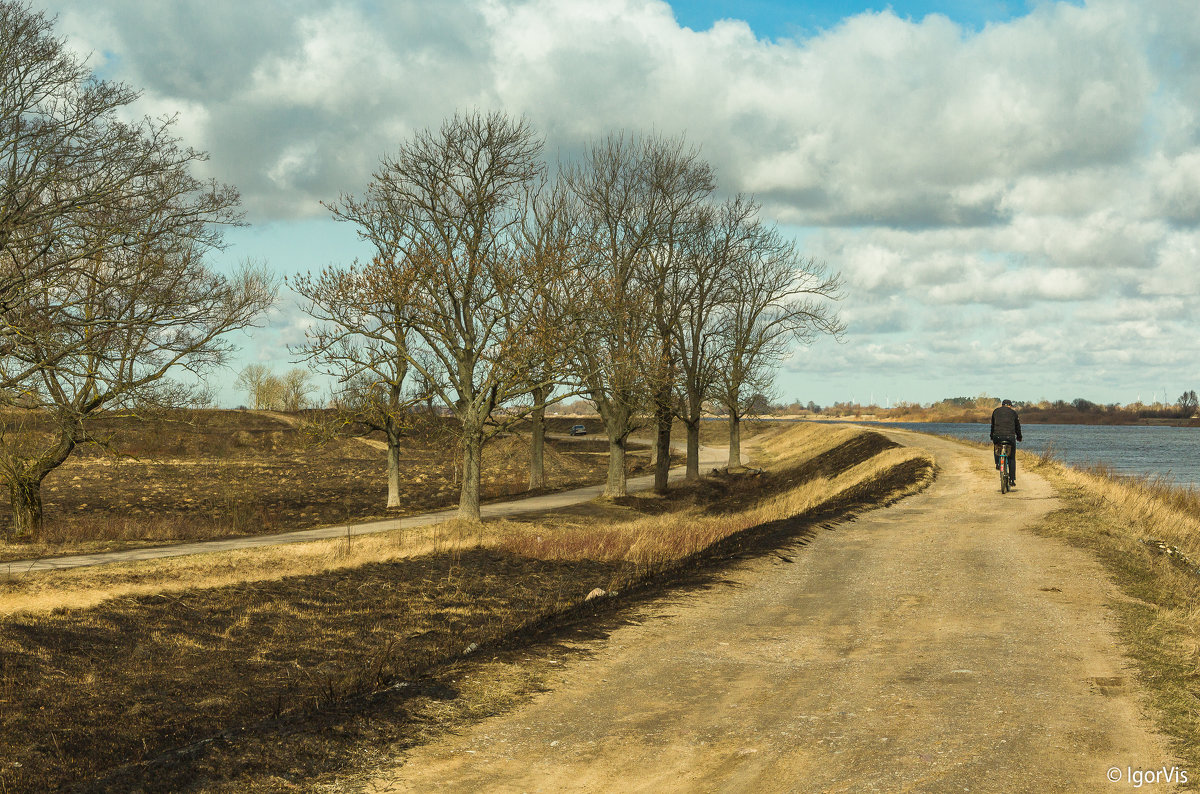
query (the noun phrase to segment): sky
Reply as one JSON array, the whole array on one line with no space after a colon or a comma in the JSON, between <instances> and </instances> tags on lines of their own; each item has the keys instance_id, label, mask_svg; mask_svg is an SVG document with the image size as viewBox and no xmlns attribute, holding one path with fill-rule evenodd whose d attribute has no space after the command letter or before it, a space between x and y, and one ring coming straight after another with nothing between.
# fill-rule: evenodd
<instances>
[{"instance_id":1,"label":"sky","mask_svg":"<svg viewBox=\"0 0 1200 794\"><path fill-rule=\"evenodd\" d=\"M749 192L804 252L843 274L847 291L838 309L848 329L841 342L825 338L792 353L780 366L775 389L783 401L924 402L983 393L1023 400L1086 398L1098 403L1167 400L1200 386L1200 20L1193 0L819 2L611 0L343 0L36 0L35 6L58 16L58 30L99 75L142 89L138 114L178 114L177 133L210 156L204 173L239 187L250 226L230 231L216 268L256 259L283 276L370 255L351 227L333 222L320 202L362 192L379 160L415 133L463 109L499 110L528 117L546 137L549 158L569 158L591 139L616 129L686 135L716 168L720 196ZM301 342L308 319L286 292L264 327L234 338L243 347L234 367L256 360L283 370L292 365L287 344ZM238 405L232 371L217 378L222 404Z\"/></svg>"}]
</instances>

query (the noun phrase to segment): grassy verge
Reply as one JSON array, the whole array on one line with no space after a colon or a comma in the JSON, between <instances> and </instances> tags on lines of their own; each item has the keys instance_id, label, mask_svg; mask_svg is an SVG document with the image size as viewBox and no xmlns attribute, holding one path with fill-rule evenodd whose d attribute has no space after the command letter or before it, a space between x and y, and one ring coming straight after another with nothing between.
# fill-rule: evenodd
<instances>
[{"instance_id":1,"label":"grassy verge","mask_svg":"<svg viewBox=\"0 0 1200 794\"><path fill-rule=\"evenodd\" d=\"M761 477L706 480L662 498L638 497L515 521L439 528L424 535L382 535L346 548L344 541L123 567L25 577L6 582L0 594L0 791L83 790L280 790L349 768L375 753L389 752L501 708L539 684L519 671L520 653L672 586L700 581L729 561L801 538L823 522L914 492L932 479L930 461L873 433L846 428L798 427L762 441L760 453L771 466ZM585 600L595 587L620 596Z\"/></svg>"},{"instance_id":2,"label":"grassy verge","mask_svg":"<svg viewBox=\"0 0 1200 794\"><path fill-rule=\"evenodd\" d=\"M1050 515L1037 530L1094 552L1123 595L1113 603L1122 642L1134 662L1160 728L1172 741L1174 750L1188 771L1194 789L1200 770L1200 573L1193 566L1200 561L1200 493L1193 489L1174 487L1160 480L1118 477L1104 467L1081 471L1044 458L1033 466L1059 489L1064 506ZM1147 545L1146 540L1158 541L1177 552L1165 554L1158 545Z\"/></svg>"}]
</instances>

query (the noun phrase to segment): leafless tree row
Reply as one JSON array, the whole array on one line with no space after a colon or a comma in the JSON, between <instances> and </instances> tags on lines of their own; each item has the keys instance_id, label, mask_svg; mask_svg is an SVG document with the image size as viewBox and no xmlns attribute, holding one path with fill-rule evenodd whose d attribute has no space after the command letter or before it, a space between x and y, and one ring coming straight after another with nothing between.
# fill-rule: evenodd
<instances>
[{"instance_id":1,"label":"leafless tree row","mask_svg":"<svg viewBox=\"0 0 1200 794\"><path fill-rule=\"evenodd\" d=\"M296 354L336 379L341 417L383 431L389 447L389 506L398 504L400 444L416 405L445 406L455 417L463 473L460 513L478 519L483 445L518 420L534 420L530 487L541 486L544 407L567 396L584 395L596 405L606 426L610 456L606 495L625 495L625 448L632 433L651 421L657 437L656 487L665 488L673 416L688 425L688 476L697 477L698 424L705 403L716 403L731 417L731 466L738 463L738 425L750 394L767 390L773 368L792 343L841 330L830 301L839 297L840 281L762 221L756 203L742 195L717 205L712 168L682 138L613 134L597 139L577 161L546 168L542 139L525 119L469 112L413 136L384 158L361 195L344 195L327 206L336 219L353 224L374 250L371 259L292 279L316 322ZM252 325L275 300L276 282L248 263L230 276L211 270L205 257L223 246L223 228L242 222L238 191L192 173L207 155L187 147L173 134L173 119L122 120L137 91L95 78L53 33L53 22L18 1L0 0L0 474L10 485L17 535L35 536L42 523L40 483L82 443L104 443L89 430L89 420L102 410L141 413L194 403L204 392L203 377L230 353L227 332ZM240 382L257 407L300 408L310 386L304 369L278 376L250 366ZM167 376L181 370L191 374L192 387Z\"/></svg>"},{"instance_id":2,"label":"leafless tree row","mask_svg":"<svg viewBox=\"0 0 1200 794\"><path fill-rule=\"evenodd\" d=\"M53 34L52 22L21 3L0 1L0 473L10 486L16 534L36 535L42 523L41 481L82 443L103 441L89 433L88 419L104 408L141 412L190 403L204 387L188 387L165 376L178 368L200 376L223 361L230 349L224 334L251 324L275 299L275 283L261 270L248 266L228 277L208 268L204 256L222 245L222 227L241 222L238 192L230 186L198 180L191 171L206 155L184 146L172 132L173 119L124 122L119 114L139 96L129 87L96 79Z\"/></svg>"},{"instance_id":3,"label":"leafless tree row","mask_svg":"<svg viewBox=\"0 0 1200 794\"><path fill-rule=\"evenodd\" d=\"M327 268L292 281L317 323L297 352L332 374L369 425L384 430L391 450L388 481L396 483L399 447L412 405L434 400L450 409L458 421L464 476L459 512L466 519L479 519L480 455L485 442L520 418L532 417L535 426L530 485L541 485L542 414L548 401L583 394L597 406L606 428L610 452L606 496L619 497L626 493L625 453L630 434L652 421L657 436L656 487L665 489L673 417L680 416L688 427L688 477L698 477L698 426L706 403L716 403L730 418L730 466L740 465L739 424L753 393L768 391L774 368L794 343L842 331L831 301L840 298L841 278L797 251L795 245L759 217L759 205L744 195L716 204L712 168L681 138L611 134L592 143L582 157L549 173L542 160L542 141L526 120L499 114L468 113L418 134L383 160L362 196L345 195L328 206L336 219L352 223L375 250L371 261Z\"/></svg>"}]
</instances>

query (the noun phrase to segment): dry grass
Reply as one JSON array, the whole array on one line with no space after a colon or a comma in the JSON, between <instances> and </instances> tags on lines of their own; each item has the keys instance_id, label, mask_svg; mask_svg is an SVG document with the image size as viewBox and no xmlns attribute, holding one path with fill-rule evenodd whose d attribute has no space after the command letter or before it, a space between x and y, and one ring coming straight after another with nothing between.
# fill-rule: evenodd
<instances>
[{"instance_id":1,"label":"dry grass","mask_svg":"<svg viewBox=\"0 0 1200 794\"><path fill-rule=\"evenodd\" d=\"M158 560L69 569L51 573L21 574L19 570L0 580L0 615L47 612L62 608L87 608L112 599L221 587L239 583L267 582L294 576L312 575L352 568L374 562L386 562L459 550L478 545L478 526L453 521L441 524L396 530L375 534L286 545L201 554Z\"/></svg>"},{"instance_id":2,"label":"dry grass","mask_svg":"<svg viewBox=\"0 0 1200 794\"><path fill-rule=\"evenodd\" d=\"M800 464L834 448L853 438L862 436L864 431L860 428L846 425L827 425L802 423L786 427L782 432L776 432L766 436L757 445L755 454L761 458L764 465L778 468Z\"/></svg>"},{"instance_id":3,"label":"dry grass","mask_svg":"<svg viewBox=\"0 0 1200 794\"><path fill-rule=\"evenodd\" d=\"M1158 539L1178 548L1188 557L1200 563L1200 489L1176 485L1168 480L1149 476L1133 477L1117 474L1115 470L1103 465L1081 468L1062 466L1058 468L1058 477L1062 483L1081 488L1096 506L1119 517L1140 536Z\"/></svg>"},{"instance_id":4,"label":"dry grass","mask_svg":"<svg viewBox=\"0 0 1200 794\"><path fill-rule=\"evenodd\" d=\"M1122 477L1103 467L1077 470L1047 457L1026 460L1057 487L1065 506L1049 516L1039 530L1090 550L1099 558L1124 596L1113 603L1123 644L1133 659L1161 730L1173 740L1174 748L1188 770L1200 770L1200 575L1194 567L1200 560L1200 494L1195 489L1175 487L1159 479ZM1162 553L1142 542L1152 538L1177 548L1186 559ZM1191 775L1193 788L1198 776Z\"/></svg>"},{"instance_id":5,"label":"dry grass","mask_svg":"<svg viewBox=\"0 0 1200 794\"><path fill-rule=\"evenodd\" d=\"M431 726L412 725L406 716L410 696L459 699L454 681L471 645L497 649L528 643L582 610L584 596L595 587L628 593L686 580L735 553L760 552L808 532L811 523L902 496L930 481L931 462L874 434L857 430L795 427L761 442L775 463L763 476L714 479L676 489L666 498L635 497L613 504L518 521L448 524L347 539L16 577L0 589L0 757L21 764L0 766L0 791L47 790L86 781L99 790L174 790L194 780L225 781L223 790L277 790L347 764L347 754L411 741ZM487 694L488 709L517 695L507 692Z\"/></svg>"},{"instance_id":6,"label":"dry grass","mask_svg":"<svg viewBox=\"0 0 1200 794\"><path fill-rule=\"evenodd\" d=\"M782 479L790 486L779 493L755 500L748 506L726 512L703 503L660 515L614 522L601 526L590 524L551 525L510 521L495 534L489 533L488 542L515 553L539 559L572 560L586 559L627 562L643 569L655 569L697 553L726 538L764 524L817 511L855 489L875 481L903 465L914 462L926 463L925 475L891 497L897 498L925 487L932 478L932 466L923 454L908 448L892 448L850 466L831 477L818 476L801 481L794 468L783 469ZM798 453L792 460L811 461L838 446L836 439L832 444L812 443L806 453ZM844 442L856 433L835 434Z\"/></svg>"},{"instance_id":7,"label":"dry grass","mask_svg":"<svg viewBox=\"0 0 1200 794\"><path fill-rule=\"evenodd\" d=\"M267 412L197 411L178 421L137 422L107 417L98 423L103 433L117 439L116 458L85 445L42 484L47 523L38 543L0 539L0 560L15 560L261 534L418 513L454 506L460 493L455 448L448 420L412 430L402 452L399 508L387 509L386 452L349 433L319 443L299 425ZM592 436L580 442L549 441L544 452L548 491L601 481L606 471L605 442ZM529 438L500 436L485 447L481 488L483 500L505 499L528 491ZM648 451L637 448L628 460L632 472L648 464ZM0 502L0 527L7 527L11 513L6 500Z\"/></svg>"}]
</instances>

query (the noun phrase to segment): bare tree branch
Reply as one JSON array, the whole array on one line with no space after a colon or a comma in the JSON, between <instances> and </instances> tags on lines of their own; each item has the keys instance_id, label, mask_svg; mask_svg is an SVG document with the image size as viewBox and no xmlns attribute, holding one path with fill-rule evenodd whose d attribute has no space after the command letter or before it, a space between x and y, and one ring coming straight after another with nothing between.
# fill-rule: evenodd
<instances>
[{"instance_id":1,"label":"bare tree branch","mask_svg":"<svg viewBox=\"0 0 1200 794\"><path fill-rule=\"evenodd\" d=\"M720 320L721 349L716 398L730 418L730 468L740 467L740 421L755 393L769 394L773 378L773 370L794 344L810 344L820 333L840 338L844 328L832 304L842 297L842 279L839 273L831 273L823 262L799 256L795 243L782 237L777 230L756 219L757 207L744 219L745 241L727 261L729 280L727 299Z\"/></svg>"},{"instance_id":2,"label":"bare tree branch","mask_svg":"<svg viewBox=\"0 0 1200 794\"><path fill-rule=\"evenodd\" d=\"M468 520L478 520L482 443L496 431L496 409L530 392L529 377L545 354L540 348L535 301L531 300L529 267L533 261L524 249L524 222L534 188L542 178L541 141L526 120L514 120L501 113L481 114L476 112L448 118L437 131L423 130L383 160L363 198L345 197L331 209L336 217L358 224L360 235L374 243L379 253L372 265L361 268L366 300L378 295L403 296L404 326L425 352L419 355L395 333L387 349L411 369L458 418L464 470L459 513ZM345 316L333 322L345 329Z\"/></svg>"},{"instance_id":3,"label":"bare tree branch","mask_svg":"<svg viewBox=\"0 0 1200 794\"><path fill-rule=\"evenodd\" d=\"M662 327L672 326L673 305L666 298L665 280L674 267L675 247L688 214L712 188L709 167L682 140L657 137L632 138L622 134L612 134L592 144L582 162L566 169L565 180L581 203L589 248L586 266L588 293L577 313L579 325L587 331L574 353L574 370L603 418L609 440L609 469L605 495L610 498L626 495L625 452L628 438L638 425L638 415L651 405L650 395L663 383L663 361L670 347L663 344Z\"/></svg>"},{"instance_id":4,"label":"bare tree branch","mask_svg":"<svg viewBox=\"0 0 1200 794\"><path fill-rule=\"evenodd\" d=\"M262 269L247 265L231 277L217 274L204 265L205 254L222 245L222 228L242 219L236 189L195 178L191 168L207 156L184 146L171 134L172 118L129 126L116 113L138 96L133 90L94 79L51 33L52 23L18 3L0 2L0 431L0 472L10 484L17 534L37 534L42 523L40 482L81 443L95 440L87 431L87 420L101 409L139 410L184 404L206 391L166 379L168 374L182 369L199 376L223 364L231 348L224 334L251 324L275 299L275 283Z\"/></svg>"}]
</instances>

